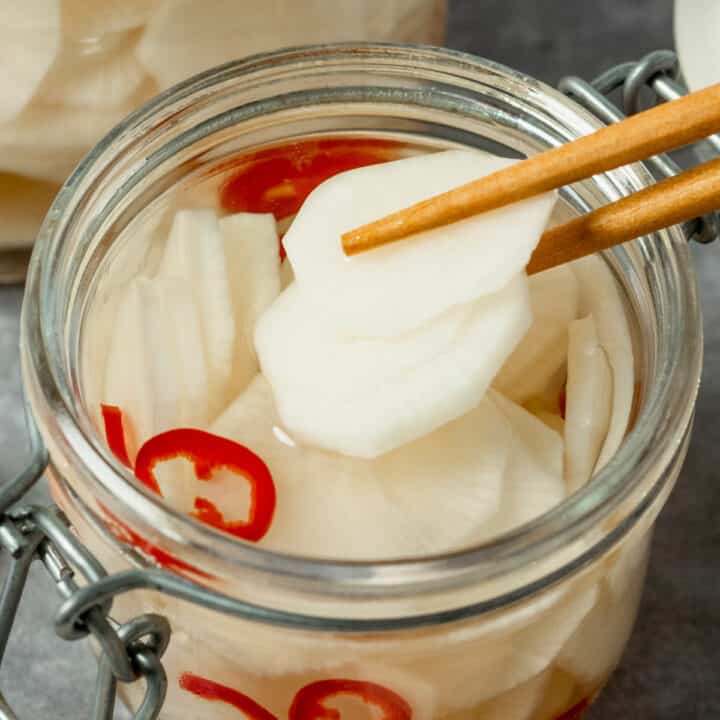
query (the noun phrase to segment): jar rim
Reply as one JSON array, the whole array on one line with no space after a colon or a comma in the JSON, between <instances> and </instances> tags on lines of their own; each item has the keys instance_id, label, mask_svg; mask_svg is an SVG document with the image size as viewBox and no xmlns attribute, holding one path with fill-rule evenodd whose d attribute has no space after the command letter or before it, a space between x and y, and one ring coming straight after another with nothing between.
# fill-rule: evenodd
<instances>
[{"instance_id":1,"label":"jar rim","mask_svg":"<svg viewBox=\"0 0 720 720\"><path fill-rule=\"evenodd\" d=\"M43 225L30 263L22 322L23 375L27 393L36 416L42 411L41 434L52 434L63 457L58 465L81 463L98 488L116 497L136 521L175 543L179 534L188 548L236 568L244 568L292 579L313 593L334 593L363 597L438 588L491 579L542 558L598 524L640 485L645 475L659 462L667 466L669 440L684 437L691 421L701 364L701 331L694 276L687 259L686 241L677 226L635 243L642 252L661 256L659 266L675 292L674 324L664 330L674 335L666 342L667 356L663 358L662 380L654 384L632 430L611 460L586 486L537 519L480 545L431 556L375 561L350 561L300 557L242 543L173 510L139 483L129 483L118 464L79 427L76 408L67 400L72 388L55 361L60 335L47 310L53 303L52 261L65 239L63 219L73 208L77 195L100 164L107 162L116 144L126 142L146 120L167 111L178 99L205 95L229 79L237 81L269 68L279 72L331 62L359 63L368 58L378 62L400 60L424 63L439 72L494 75L517 87L523 87L545 111L574 120L579 135L601 126L600 121L567 97L540 82L501 65L462 52L426 46L371 43L346 43L288 49L256 55L215 68L177 85L150 101L117 126L88 154L62 188ZM573 572L616 543L635 523L663 488L659 480L612 531L560 568L514 593L517 600ZM622 169L623 181L638 188L652 182L649 175L640 165ZM170 520L168 525L157 521L161 517ZM683 342L693 336L699 342ZM482 610L495 608L486 602Z\"/></svg>"}]
</instances>

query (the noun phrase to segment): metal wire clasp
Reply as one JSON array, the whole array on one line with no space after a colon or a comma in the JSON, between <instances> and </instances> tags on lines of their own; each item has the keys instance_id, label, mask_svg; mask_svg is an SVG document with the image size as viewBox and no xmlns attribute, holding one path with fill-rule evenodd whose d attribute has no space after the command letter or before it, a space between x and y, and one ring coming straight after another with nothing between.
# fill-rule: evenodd
<instances>
[{"instance_id":1,"label":"metal wire clasp","mask_svg":"<svg viewBox=\"0 0 720 720\"><path fill-rule=\"evenodd\" d=\"M60 509L34 506L12 508L41 477L48 463L48 456L32 420L28 420L30 435L31 459L27 467L15 477L0 486L0 548L10 555L10 564L0 593L0 666L4 657L10 635L32 563L38 559L53 579L60 597L68 604L80 593L87 594L95 584L108 577L103 565L80 543ZM154 720L158 716L166 695L167 681L161 658L170 640L170 626L166 619L158 615L143 615L123 625L116 623L110 616L112 597L98 600L68 623L60 616L55 625L57 634L67 640L75 640L92 635L100 649L100 657L93 720L112 720L117 682L132 682L143 676L146 681L145 695L134 720ZM18 720L17 716L0 691L0 720ZM82 577L85 585L79 586L75 579L78 572Z\"/></svg>"},{"instance_id":2,"label":"metal wire clasp","mask_svg":"<svg viewBox=\"0 0 720 720\"><path fill-rule=\"evenodd\" d=\"M642 110L642 97L644 92L649 92L651 104L672 100L687 94L687 88L679 81L679 66L677 57L673 51L659 50L650 53L637 62L622 63L609 69L590 82L576 76L566 76L558 84L559 89L605 122L614 123ZM710 243L720 235L720 217L717 212L712 212L683 224L686 236L700 243ZM674 176L682 171L680 167L669 155L659 155L644 162L658 179ZM720 154L720 136L711 136L704 142L713 155ZM612 102L608 96L617 90L620 95L620 107Z\"/></svg>"}]
</instances>

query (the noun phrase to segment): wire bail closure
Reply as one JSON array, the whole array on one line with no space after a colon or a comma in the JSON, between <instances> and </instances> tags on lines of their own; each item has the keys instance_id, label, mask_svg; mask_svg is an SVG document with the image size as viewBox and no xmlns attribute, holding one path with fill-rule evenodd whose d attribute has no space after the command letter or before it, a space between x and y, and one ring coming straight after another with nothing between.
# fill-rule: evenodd
<instances>
[{"instance_id":1,"label":"wire bail closure","mask_svg":"<svg viewBox=\"0 0 720 720\"><path fill-rule=\"evenodd\" d=\"M576 76L565 76L557 85L561 91L608 124L619 122L627 116L642 111L643 92L649 92L651 104L673 100L687 94L687 88L679 81L679 63L675 53L667 50L658 50L650 53L637 62L622 63L609 69L590 82ZM720 215L716 211L682 224L688 238L703 244L712 243L720 234ZM657 179L671 177L681 172L681 168L667 153L646 159L645 163ZM705 145L714 156L720 154L720 135L713 135L700 144ZM622 110L607 97L616 91L620 92Z\"/></svg>"},{"instance_id":2,"label":"wire bail closure","mask_svg":"<svg viewBox=\"0 0 720 720\"><path fill-rule=\"evenodd\" d=\"M55 629L58 636L71 642L92 635L101 650L91 720L112 720L116 700L117 684L144 678L147 684L144 697L132 720L155 720L159 716L167 691L167 678L161 659L170 642L171 629L167 619L157 614L144 614L121 625L111 617L113 596L148 587L224 613L262 616L265 621L273 622L272 613L233 599L158 568L134 569L110 576L72 531L66 517L57 507L16 506L43 475L50 460L33 420L27 416L31 457L27 466L13 478L0 484L0 551L9 554L10 565L0 593L0 667L2 662L31 564L39 560L54 581L62 602L56 614ZM642 109L643 95L650 92L650 103L669 101L688 92L678 79L678 60L672 51L656 51L635 62L621 63L589 82L573 75L560 80L559 89L606 123L616 122ZM708 244L720 234L720 216L714 212L684 224L688 238ZM668 155L649 158L646 163L657 178L676 175L681 169ZM21 720L8 704L0 690L0 720ZM713 136L704 141L715 155L720 154L720 136ZM620 91L622 110L609 99L607 95ZM85 579L81 586L75 580L77 571Z\"/></svg>"}]
</instances>

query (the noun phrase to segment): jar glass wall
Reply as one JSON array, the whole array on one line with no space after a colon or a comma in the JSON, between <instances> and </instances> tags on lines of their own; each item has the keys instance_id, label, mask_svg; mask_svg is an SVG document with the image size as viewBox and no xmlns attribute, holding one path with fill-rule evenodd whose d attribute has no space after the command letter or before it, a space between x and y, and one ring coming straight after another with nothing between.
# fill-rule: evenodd
<instances>
[{"instance_id":1,"label":"jar glass wall","mask_svg":"<svg viewBox=\"0 0 720 720\"><path fill-rule=\"evenodd\" d=\"M69 180L47 218L31 267L23 319L23 364L27 395L50 454L52 491L86 542L112 571L173 557L170 570L236 600L234 617L153 593L135 592L117 600L114 611L121 617L152 609L169 615L175 634L166 658L171 688L164 718L233 717L232 703L206 702L192 678L200 677L244 693L278 717L285 717L301 689L344 680L356 695L382 686L415 717L553 719L588 702L606 681L627 640L639 600L652 525L676 478L686 450L700 369L702 343L694 278L685 239L677 227L608 252L605 259L622 285L634 329L638 407L634 426L616 456L589 484L544 516L490 543L441 556L374 563L313 559L273 553L236 541L169 509L135 482L105 450L97 432L95 370L102 365L104 322L94 321L115 288L153 259L146 235L133 232L134 223L147 224L163 209L226 173L238 156L263 147L328 136L391 140L415 147L476 147L507 155L530 154L589 132L599 123L565 97L525 76L460 53L412 47L361 45L301 49L251 58L196 77L137 111L102 141ZM652 182L642 167L629 167L563 190L560 214L571 214L610 201ZM350 699L342 717L367 717L367 707Z\"/></svg>"}]
</instances>

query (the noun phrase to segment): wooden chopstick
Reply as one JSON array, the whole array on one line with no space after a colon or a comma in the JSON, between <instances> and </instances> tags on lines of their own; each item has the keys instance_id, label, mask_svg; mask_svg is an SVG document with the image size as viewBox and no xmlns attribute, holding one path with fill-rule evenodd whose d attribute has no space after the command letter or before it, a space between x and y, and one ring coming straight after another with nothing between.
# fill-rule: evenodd
<instances>
[{"instance_id":1,"label":"wooden chopstick","mask_svg":"<svg viewBox=\"0 0 720 720\"><path fill-rule=\"evenodd\" d=\"M533 274L602 250L720 208L720 157L696 167L546 231L542 236L527 266L527 274Z\"/></svg>"},{"instance_id":2,"label":"wooden chopstick","mask_svg":"<svg viewBox=\"0 0 720 720\"><path fill-rule=\"evenodd\" d=\"M342 235L343 249L347 255L353 255L423 231L438 227L528 198L630 163L695 142L720 131L720 83L655 107L566 144L531 157L502 170L421 202ZM652 208L657 212L661 211L664 202L654 202ZM643 233L635 233L628 237L636 237Z\"/></svg>"}]
</instances>

